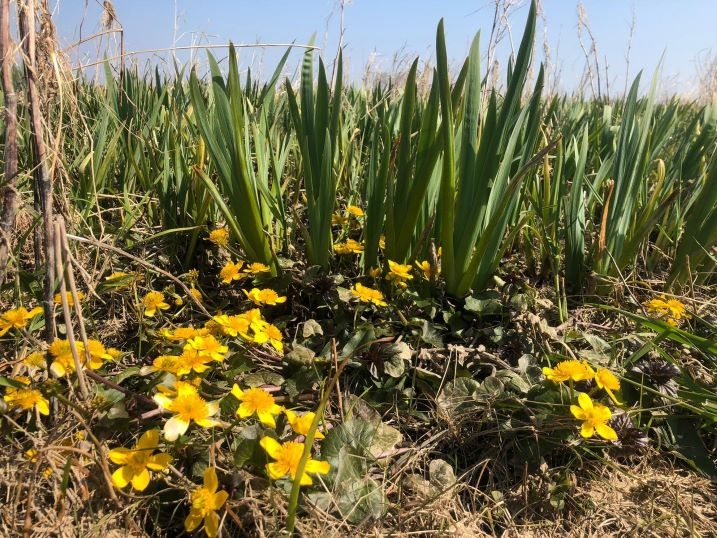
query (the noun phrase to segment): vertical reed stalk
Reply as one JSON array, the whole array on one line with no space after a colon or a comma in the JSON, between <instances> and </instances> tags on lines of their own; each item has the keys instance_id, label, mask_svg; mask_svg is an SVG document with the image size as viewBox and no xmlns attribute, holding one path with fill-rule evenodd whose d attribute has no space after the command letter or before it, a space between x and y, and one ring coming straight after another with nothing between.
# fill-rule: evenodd
<instances>
[{"instance_id":1,"label":"vertical reed stalk","mask_svg":"<svg viewBox=\"0 0 717 538\"><path fill-rule=\"evenodd\" d=\"M43 241L42 248L45 258L45 273L43 291L43 303L45 322L45 339L49 344L55 338L55 326L53 314L54 273L55 263L53 244L53 209L52 182L47 165L47 158L37 81L37 68L35 42L35 0L22 0L18 2L19 12L19 33L22 44L29 105L32 152L35 165L33 173L35 180L35 195L43 216Z\"/></svg>"},{"instance_id":2,"label":"vertical reed stalk","mask_svg":"<svg viewBox=\"0 0 717 538\"><path fill-rule=\"evenodd\" d=\"M0 192L0 287L4 281L11 246L11 233L15 220L18 193L15 185L18 167L17 158L17 95L14 89L12 78L12 71L14 51L12 50L9 26L10 12L10 0L0 0L0 58L2 74L0 80L4 97L5 114L4 182L1 186Z\"/></svg>"}]
</instances>

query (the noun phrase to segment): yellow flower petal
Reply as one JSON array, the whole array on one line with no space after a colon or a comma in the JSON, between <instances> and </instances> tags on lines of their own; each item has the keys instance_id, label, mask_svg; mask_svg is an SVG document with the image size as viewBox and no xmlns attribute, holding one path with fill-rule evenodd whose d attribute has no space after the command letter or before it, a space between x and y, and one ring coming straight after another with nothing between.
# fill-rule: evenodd
<instances>
[{"instance_id":1,"label":"yellow flower petal","mask_svg":"<svg viewBox=\"0 0 717 538\"><path fill-rule=\"evenodd\" d=\"M184 524L186 532L190 532L194 530L202 523L203 517L201 511L194 508L190 508L190 513L185 520Z\"/></svg>"},{"instance_id":2,"label":"yellow flower petal","mask_svg":"<svg viewBox=\"0 0 717 538\"><path fill-rule=\"evenodd\" d=\"M618 436L614 429L606 424L602 423L595 425L595 429L598 435L603 438L607 440L617 440Z\"/></svg>"},{"instance_id":3,"label":"yellow flower petal","mask_svg":"<svg viewBox=\"0 0 717 538\"><path fill-rule=\"evenodd\" d=\"M150 474L146 467L138 473L133 476L131 480L132 486L135 490L140 491L144 491L149 484L150 480Z\"/></svg>"},{"instance_id":4,"label":"yellow flower petal","mask_svg":"<svg viewBox=\"0 0 717 538\"><path fill-rule=\"evenodd\" d=\"M189 421L186 421L179 417L175 416L167 420L164 426L164 436L166 440L171 442L175 441L178 437L186 432L189 426Z\"/></svg>"},{"instance_id":5,"label":"yellow flower petal","mask_svg":"<svg viewBox=\"0 0 717 538\"><path fill-rule=\"evenodd\" d=\"M209 491L213 493L217 491L218 487L218 479L216 473L215 467L208 467L205 471L203 477L204 485Z\"/></svg>"},{"instance_id":6,"label":"yellow flower petal","mask_svg":"<svg viewBox=\"0 0 717 538\"><path fill-rule=\"evenodd\" d=\"M128 466L124 466L117 469L112 475L112 483L117 487L121 489L127 486L130 481L132 477L132 473Z\"/></svg>"},{"instance_id":7,"label":"yellow flower petal","mask_svg":"<svg viewBox=\"0 0 717 538\"><path fill-rule=\"evenodd\" d=\"M270 457L277 460L281 452L281 445L276 440L271 437L263 437L260 441L260 445L267 453Z\"/></svg>"},{"instance_id":8,"label":"yellow flower petal","mask_svg":"<svg viewBox=\"0 0 717 538\"><path fill-rule=\"evenodd\" d=\"M205 516L204 521L204 529L206 534L210 538L217 536L218 532L219 522L219 518L216 512L211 512Z\"/></svg>"},{"instance_id":9,"label":"yellow flower petal","mask_svg":"<svg viewBox=\"0 0 717 538\"><path fill-rule=\"evenodd\" d=\"M125 448L121 447L110 450L109 454L109 458L113 463L123 465L127 463L127 458L131 453L130 449Z\"/></svg>"}]
</instances>

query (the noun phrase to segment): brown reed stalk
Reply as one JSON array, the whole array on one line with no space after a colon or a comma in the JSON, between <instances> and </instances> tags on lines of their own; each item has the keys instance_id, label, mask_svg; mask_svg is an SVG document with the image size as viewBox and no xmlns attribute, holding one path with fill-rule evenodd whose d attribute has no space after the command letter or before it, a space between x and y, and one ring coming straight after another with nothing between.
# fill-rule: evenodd
<instances>
[{"instance_id":1,"label":"brown reed stalk","mask_svg":"<svg viewBox=\"0 0 717 538\"><path fill-rule=\"evenodd\" d=\"M43 216L42 243L45 270L43 290L43 305L45 321L45 339L49 344L54 340L56 331L53 313L53 305L55 262L53 243L53 210L52 179L48 171L46 146L44 140L44 128L37 81L38 76L35 45L36 37L35 0L18 0L19 35L22 45L29 106L32 154L34 163L35 198Z\"/></svg>"},{"instance_id":2,"label":"brown reed stalk","mask_svg":"<svg viewBox=\"0 0 717 538\"><path fill-rule=\"evenodd\" d=\"M10 0L0 0L0 48L1 76L0 80L4 97L5 113L4 183L0 187L0 287L4 281L11 247L11 234L14 224L18 201L18 193L16 187L16 180L18 168L17 155L17 97L12 80L13 52L10 34Z\"/></svg>"}]
</instances>

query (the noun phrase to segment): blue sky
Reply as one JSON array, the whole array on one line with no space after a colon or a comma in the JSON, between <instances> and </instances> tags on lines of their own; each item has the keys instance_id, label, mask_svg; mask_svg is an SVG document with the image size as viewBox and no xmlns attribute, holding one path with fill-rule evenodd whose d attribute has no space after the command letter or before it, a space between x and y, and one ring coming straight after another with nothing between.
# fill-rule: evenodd
<instances>
[{"instance_id":1,"label":"blue sky","mask_svg":"<svg viewBox=\"0 0 717 538\"><path fill-rule=\"evenodd\" d=\"M331 62L338 46L341 25L339 0L113 0L115 9L125 32L125 50L132 51L198 44L224 45L230 40L238 44L307 42L313 33L325 59ZM700 72L704 71L716 48L717 0L582 0L597 47L603 88L607 80L612 94L623 91L626 79L632 80L640 69L651 75L664 52L661 88L663 92L690 95L697 89ZM395 57L405 62L417 56L431 64L434 55L435 29L440 18L444 18L448 50L456 66L462 61L474 34L481 29L481 48L486 51L493 15L493 3L489 0L414 1L404 0L352 0L344 8L344 52L351 78L360 81L368 63L375 70L392 71ZM537 54L542 55L543 43L548 42L555 81L561 89L572 90L578 85L585 66L585 57L578 38L577 0L541 0L543 11L537 31ZM102 2L98 0L55 0L55 19L62 46L67 46L98 31ZM266 76L270 75L284 49L249 48L241 50L241 63ZM117 44L104 37L72 51L69 56L73 65L100 60L108 46L110 56L116 49ZM528 1L512 12L511 28L516 47L522 33ZM136 56L141 66L153 61L167 66L172 53L158 52ZM503 69L511 47L507 37L497 52ZM292 69L298 64L301 53L297 51L289 62ZM188 51L177 55L182 62L190 58ZM204 52L195 52L195 59L204 62ZM591 43L584 32L583 41L588 48ZM630 45L630 68L625 60Z\"/></svg>"}]
</instances>

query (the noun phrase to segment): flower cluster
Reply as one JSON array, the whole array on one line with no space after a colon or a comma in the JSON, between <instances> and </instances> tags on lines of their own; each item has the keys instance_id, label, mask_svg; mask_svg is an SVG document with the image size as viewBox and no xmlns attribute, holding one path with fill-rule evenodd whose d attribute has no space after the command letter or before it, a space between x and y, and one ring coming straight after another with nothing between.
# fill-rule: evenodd
<instances>
[{"instance_id":1,"label":"flower cluster","mask_svg":"<svg viewBox=\"0 0 717 538\"><path fill-rule=\"evenodd\" d=\"M671 326L676 327L684 319L688 319L691 317L686 311L685 305L677 299L667 299L663 294L658 298L654 298L647 302L643 303L649 313L653 314L667 322Z\"/></svg>"},{"instance_id":2,"label":"flower cluster","mask_svg":"<svg viewBox=\"0 0 717 538\"><path fill-rule=\"evenodd\" d=\"M90 369L95 370L101 367L105 361L113 360L121 353L113 348L107 349L100 341L88 338L87 347L80 341L74 342L80 364L84 366L86 363ZM75 362L70 342L66 339L56 339L50 346L48 351L53 360L50 366L50 371L57 377L63 377L75 371Z\"/></svg>"},{"instance_id":3,"label":"flower cluster","mask_svg":"<svg viewBox=\"0 0 717 538\"><path fill-rule=\"evenodd\" d=\"M277 352L283 352L283 336L279 328L263 319L259 309L252 309L243 313L235 315L231 315L221 314L213 317L208 326L221 332L222 334L234 337L239 336L246 342L253 343L260 345L267 344L271 345Z\"/></svg>"},{"instance_id":4,"label":"flower cluster","mask_svg":"<svg viewBox=\"0 0 717 538\"><path fill-rule=\"evenodd\" d=\"M593 382L597 390L604 390L615 405L621 405L614 393L620 389L620 383L617 377L609 370L605 368L594 370L587 361L568 360L559 362L554 368L543 367L543 372L548 380L556 383L575 382ZM578 393L578 406L572 405L570 409L574 417L583 421L580 434L586 438L592 437L595 433L607 440L616 440L617 436L614 430L606 424L612 416L610 409L600 403L594 403L587 393Z\"/></svg>"},{"instance_id":5,"label":"flower cluster","mask_svg":"<svg viewBox=\"0 0 717 538\"><path fill-rule=\"evenodd\" d=\"M224 265L220 271L219 276L223 284L229 284L233 281L270 272L271 270L268 266L262 263L256 262L250 264L246 264L242 261L233 262L230 260Z\"/></svg>"}]
</instances>

